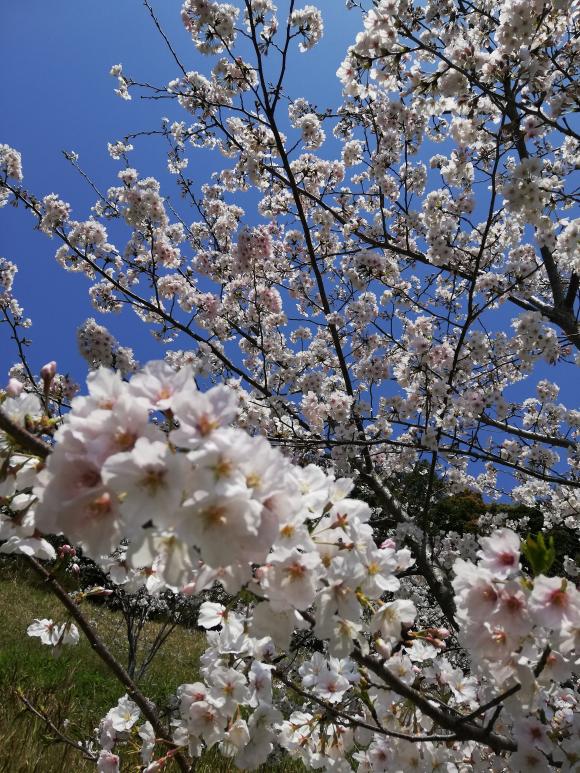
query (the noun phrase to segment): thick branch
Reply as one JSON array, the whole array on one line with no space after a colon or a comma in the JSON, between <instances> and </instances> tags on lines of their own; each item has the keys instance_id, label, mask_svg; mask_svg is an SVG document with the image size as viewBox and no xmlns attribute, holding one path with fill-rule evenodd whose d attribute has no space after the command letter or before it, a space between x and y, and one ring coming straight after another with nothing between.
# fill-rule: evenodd
<instances>
[{"instance_id":1,"label":"thick branch","mask_svg":"<svg viewBox=\"0 0 580 773\"><path fill-rule=\"evenodd\" d=\"M441 727L452 732L459 740L472 740L487 746L497 753L504 751L512 752L517 751L517 745L510 739L492 732L488 728L469 722L464 722L460 715L452 715L435 705L419 691L401 681L384 666L381 661L370 655L364 655L358 651L354 651L351 656L358 664L367 668L386 683L394 692L409 700Z\"/></svg>"},{"instance_id":2,"label":"thick branch","mask_svg":"<svg viewBox=\"0 0 580 773\"><path fill-rule=\"evenodd\" d=\"M455 618L455 607L452 589L439 579L424 550L414 540L410 541L419 572L424 578L428 585L430 590L450 624L456 631L459 627ZM404 523L408 518L403 507L386 487L382 485L374 475L361 474L360 478L373 491L380 505L393 519L397 523Z\"/></svg>"},{"instance_id":3,"label":"thick branch","mask_svg":"<svg viewBox=\"0 0 580 773\"><path fill-rule=\"evenodd\" d=\"M274 677L279 681L302 697L312 701L324 708L326 712L342 723L350 726L363 728L379 734L404 740L411 742L438 741L448 742L456 739L456 736L450 734L426 735L413 735L386 729L379 725L373 725L357 718L351 716L303 689L289 679L277 668L273 673Z\"/></svg>"},{"instance_id":4,"label":"thick branch","mask_svg":"<svg viewBox=\"0 0 580 773\"><path fill-rule=\"evenodd\" d=\"M47 444L28 431L9 417L0 408L0 430L2 430L17 442L18 446L34 455L44 459L51 453L51 447Z\"/></svg>"}]
</instances>

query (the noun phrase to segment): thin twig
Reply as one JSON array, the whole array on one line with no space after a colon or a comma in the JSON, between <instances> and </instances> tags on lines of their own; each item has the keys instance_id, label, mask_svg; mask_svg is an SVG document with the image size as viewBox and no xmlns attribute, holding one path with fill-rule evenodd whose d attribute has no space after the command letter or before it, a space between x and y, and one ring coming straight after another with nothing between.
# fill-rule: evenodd
<instances>
[{"instance_id":1,"label":"thin twig","mask_svg":"<svg viewBox=\"0 0 580 773\"><path fill-rule=\"evenodd\" d=\"M97 761L98 757L95 753L91 752L89 748L81 742L73 739L65 735L52 721L44 712L34 706L30 701L20 690L16 690L16 695L29 712L45 723L48 727L61 742L66 744L83 754L84 757L92 761Z\"/></svg>"}]
</instances>

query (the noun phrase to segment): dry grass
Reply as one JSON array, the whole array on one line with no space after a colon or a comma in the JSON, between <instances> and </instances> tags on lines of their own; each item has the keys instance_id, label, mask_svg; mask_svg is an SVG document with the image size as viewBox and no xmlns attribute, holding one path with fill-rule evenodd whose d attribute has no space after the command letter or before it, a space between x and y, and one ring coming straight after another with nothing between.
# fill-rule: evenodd
<instances>
[{"instance_id":1,"label":"dry grass","mask_svg":"<svg viewBox=\"0 0 580 773\"><path fill-rule=\"evenodd\" d=\"M27 636L26 629L34 618L51 618L60 623L66 619L60 603L25 569L11 559L0 561L0 730L0 773L82 773L95 770L94 763L85 759L73 748L55 740L45 723L26 710L18 697L20 691L59 728L66 728L66 735L76 740L87 739L107 711L124 692L83 638L77 647L64 649L56 658L52 649ZM140 686L159 707L165 706L179 684L198 679L197 663L204 646L204 636L197 631L177 628L151 666ZM125 659L123 619L103 606L87 605L86 612L104 640L123 663ZM197 768L198 773L225 773L236 768L213 750L204 756ZM302 766L288 759L264 766L264 772L292 773L304 770ZM139 770L138 749L126 748L123 772ZM154 637L158 624L149 622L148 637Z\"/></svg>"}]
</instances>

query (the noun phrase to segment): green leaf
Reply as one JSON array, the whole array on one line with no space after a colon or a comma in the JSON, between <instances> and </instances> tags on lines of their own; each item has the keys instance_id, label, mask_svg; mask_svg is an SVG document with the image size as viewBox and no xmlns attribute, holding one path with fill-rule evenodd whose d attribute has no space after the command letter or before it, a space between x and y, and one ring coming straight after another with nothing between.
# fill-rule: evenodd
<instances>
[{"instance_id":1,"label":"green leaf","mask_svg":"<svg viewBox=\"0 0 580 773\"><path fill-rule=\"evenodd\" d=\"M556 552L554 542L554 536L549 536L547 545L543 533L538 533L535 537L530 534L522 545L522 551L532 569L534 576L542 574L546 575L553 564L556 557Z\"/></svg>"}]
</instances>

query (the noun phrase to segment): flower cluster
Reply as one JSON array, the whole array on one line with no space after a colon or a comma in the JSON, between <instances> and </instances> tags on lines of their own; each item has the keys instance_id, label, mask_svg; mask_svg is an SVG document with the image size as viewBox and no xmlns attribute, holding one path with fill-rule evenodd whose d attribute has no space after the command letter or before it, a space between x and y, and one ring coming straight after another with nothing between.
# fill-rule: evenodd
<instances>
[{"instance_id":1,"label":"flower cluster","mask_svg":"<svg viewBox=\"0 0 580 773\"><path fill-rule=\"evenodd\" d=\"M403 577L415 563L410 551L388 539L379 545L374 541L370 506L349 496L354 482L337 478L315 466L295 467L263 438L231 426L239 411L239 395L223 385L200 393L188 366L178 370L156 360L127 380L102 367L88 376L89 395L76 398L55 437L55 447L40 473L31 457L11 455L1 494L10 507L2 528L13 528L9 549L52 559L41 534L62 533L105 568L114 583L197 594L219 582L233 600L227 605L211 601L202 603L197 623L207 631L208 647L200 662L203 681L180 686L173 724L173 742L195 757L215 745L240 768L254 769L265 762L277 743L311 767L317 759L326 770L351 770L344 756L352 751L359 772L415 758L423 766L441 758L454 771L468 752L465 741L456 740L445 750L409 739L402 702L426 689L461 715L464 704L468 713L495 690L507 690L506 717L519 749L507 763L512 768L533 757L559 758L553 737L563 742L563 760L577 755L572 718L558 717L557 708L567 689L557 686L576 673L580 625L580 593L568 579L539 574L531 580L523 571L519 536L505 527L480 540L479 561L455 560L453 582L459 637L474 662L471 676L445 648L451 632L427 621L428 615ZM101 770L119 770L116 752L140 717L139 708L125 695L100 723ZM77 643L76 626L36 619L27 632L54 646ZM281 682L302 693L307 703L285 717L274 685ZM22 394L4 401L3 411L18 422L41 409ZM294 662L292 643L301 630L315 637L321 651ZM139 728L143 760L149 765L155 746L147 722ZM430 713L428 701L418 716L427 736L437 722L453 722ZM330 410L339 412L338 393ZM28 533L18 512L26 512ZM552 706L549 721L541 712ZM400 740L387 742L393 732Z\"/></svg>"},{"instance_id":2,"label":"flower cluster","mask_svg":"<svg viewBox=\"0 0 580 773\"><path fill-rule=\"evenodd\" d=\"M204 0L187 0L183 5L181 15L185 27L190 33L199 51L204 54L217 53L223 50L224 46L231 45L235 38L235 23L240 11L233 5Z\"/></svg>"},{"instance_id":3,"label":"flower cluster","mask_svg":"<svg viewBox=\"0 0 580 773\"><path fill-rule=\"evenodd\" d=\"M237 245L237 266L239 270L243 272L248 271L257 264L261 265L272 257L272 241L271 236L265 228L251 230L249 229L242 229L239 235Z\"/></svg>"},{"instance_id":4,"label":"flower cluster","mask_svg":"<svg viewBox=\"0 0 580 773\"><path fill-rule=\"evenodd\" d=\"M8 177L20 181L23 179L21 154L11 147L5 144L0 144L0 171Z\"/></svg>"},{"instance_id":5,"label":"flower cluster","mask_svg":"<svg viewBox=\"0 0 580 773\"><path fill-rule=\"evenodd\" d=\"M0 258L0 302L4 302L9 298L12 288L15 275L18 270L17 266L13 263L3 258Z\"/></svg>"},{"instance_id":6,"label":"flower cluster","mask_svg":"<svg viewBox=\"0 0 580 773\"><path fill-rule=\"evenodd\" d=\"M91 367L96 368L100 366L118 368L124 375L135 371L137 367L132 350L127 347L121 347L115 338L104 326L97 324L94 318L89 318L77 329L77 342L81 354Z\"/></svg>"},{"instance_id":7,"label":"flower cluster","mask_svg":"<svg viewBox=\"0 0 580 773\"><path fill-rule=\"evenodd\" d=\"M62 226L67 219L70 213L70 205L60 199L57 194L50 194L45 196L42 203L44 213L40 223L40 229L46 234L51 235L57 227Z\"/></svg>"},{"instance_id":8,"label":"flower cluster","mask_svg":"<svg viewBox=\"0 0 580 773\"><path fill-rule=\"evenodd\" d=\"M50 619L36 619L27 629L27 634L32 637L38 637L42 644L54 647L65 645L74 645L78 644L80 636L77 628L73 623L56 624Z\"/></svg>"},{"instance_id":9,"label":"flower cluster","mask_svg":"<svg viewBox=\"0 0 580 773\"><path fill-rule=\"evenodd\" d=\"M559 757L553 734L549 732L542 715L546 705L555 705L567 692L558 685L577 675L578 663L576 654L580 645L580 592L567 578L539 574L531 581L522 570L519 536L511 529L503 528L480 540L479 563L459 559L454 563L457 616L461 623L460 639L468 647L476 675L501 691L511 684L517 684L517 691L508 710L513 718L515 736L520 743L512 764L525 766L525 760L535 757L544 769L548 769L544 756ZM575 726L573 715L557 719L557 734L567 752L578 754L578 743L573 741ZM528 717L522 720L521 712Z\"/></svg>"},{"instance_id":10,"label":"flower cluster","mask_svg":"<svg viewBox=\"0 0 580 773\"><path fill-rule=\"evenodd\" d=\"M290 24L297 29L298 33L302 36L303 40L300 44L300 50L304 52L314 47L322 37L324 28L322 16L320 10L312 5L308 5L301 9L293 11L290 17Z\"/></svg>"}]
</instances>

